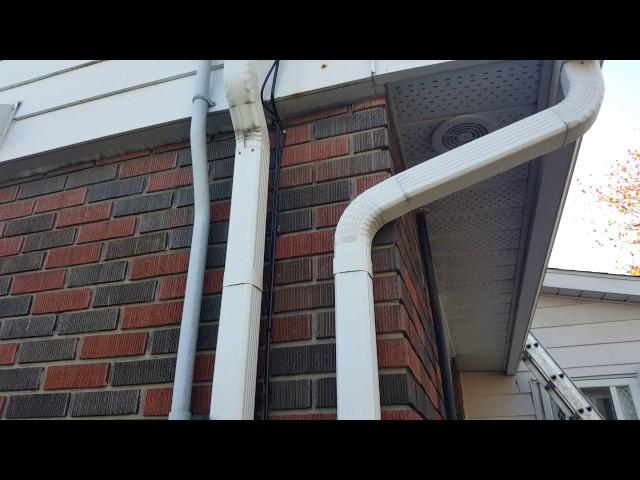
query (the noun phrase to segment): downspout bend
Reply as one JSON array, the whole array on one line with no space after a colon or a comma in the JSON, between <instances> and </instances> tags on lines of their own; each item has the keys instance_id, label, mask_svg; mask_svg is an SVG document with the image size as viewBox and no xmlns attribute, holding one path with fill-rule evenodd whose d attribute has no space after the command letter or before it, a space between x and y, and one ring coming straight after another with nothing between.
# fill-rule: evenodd
<instances>
[{"instance_id":1,"label":"downspout bend","mask_svg":"<svg viewBox=\"0 0 640 480\"><path fill-rule=\"evenodd\" d=\"M335 233L334 254L337 393L337 419L380 419L380 410L371 257L371 244L376 232L385 224L415 209L557 149L576 140L588 130L596 119L604 94L604 86L599 62L590 61L571 61L564 65L561 75L561 83L566 96L561 103L491 133L404 171L384 181L361 194L349 205L340 218Z\"/></svg>"}]
</instances>

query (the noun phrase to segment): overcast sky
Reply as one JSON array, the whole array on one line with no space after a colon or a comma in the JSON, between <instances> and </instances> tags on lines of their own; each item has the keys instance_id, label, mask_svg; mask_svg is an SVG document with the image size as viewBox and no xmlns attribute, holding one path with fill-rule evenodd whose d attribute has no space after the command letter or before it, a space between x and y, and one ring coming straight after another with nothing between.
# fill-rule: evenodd
<instances>
[{"instance_id":1,"label":"overcast sky","mask_svg":"<svg viewBox=\"0 0 640 480\"><path fill-rule=\"evenodd\" d=\"M627 149L640 149L640 61L605 61L603 67L605 86L605 97L598 118L590 130L584 136L574 172L571 185L548 267L576 270L622 274L626 273L623 267L630 262L629 249L622 252L612 247L609 241L605 246L598 246L595 240L607 241L604 234L594 233L593 229L602 230L606 225L606 220L620 214L598 203L591 193L582 193L583 187L577 183L579 179L591 185L598 183L606 185L606 175L616 160L623 160L627 158Z\"/></svg>"}]
</instances>

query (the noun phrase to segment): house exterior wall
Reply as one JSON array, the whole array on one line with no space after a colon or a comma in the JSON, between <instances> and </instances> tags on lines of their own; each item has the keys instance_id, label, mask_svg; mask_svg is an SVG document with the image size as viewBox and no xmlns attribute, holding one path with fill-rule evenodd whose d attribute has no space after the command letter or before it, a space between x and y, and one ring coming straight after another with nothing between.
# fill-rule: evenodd
<instances>
[{"instance_id":1,"label":"house exterior wall","mask_svg":"<svg viewBox=\"0 0 640 480\"><path fill-rule=\"evenodd\" d=\"M589 378L639 377L640 371L640 305L628 303L558 296L542 295L539 300L531 330L552 356L573 380ZM521 363L516 376L509 377L499 374L463 374L462 378L465 406L468 419L536 419L536 413L531 385L532 376Z\"/></svg>"},{"instance_id":2,"label":"house exterior wall","mask_svg":"<svg viewBox=\"0 0 640 480\"><path fill-rule=\"evenodd\" d=\"M80 164L0 188L0 418L166 418L169 411L192 225L191 159L186 143ZM384 97L289 119L282 167L280 230L276 253L276 283L272 353L271 418L276 419L335 419L335 356L332 263L333 235L340 214L357 195L403 168ZM444 413L440 373L424 276L420 266L415 218L411 213L384 227L374 240L373 259L382 419L440 419ZM211 181L211 225L192 402L193 414L208 415L224 267L234 158L234 139L231 134L213 137L208 148ZM264 350L261 346L258 376L263 374ZM256 410L260 408L261 378L258 379Z\"/></svg>"}]
</instances>

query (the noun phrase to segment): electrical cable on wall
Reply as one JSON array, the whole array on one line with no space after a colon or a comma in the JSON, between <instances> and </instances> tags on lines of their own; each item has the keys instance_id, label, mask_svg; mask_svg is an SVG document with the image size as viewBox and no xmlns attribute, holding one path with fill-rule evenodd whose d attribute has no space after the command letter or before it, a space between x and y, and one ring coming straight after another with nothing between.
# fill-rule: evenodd
<instances>
[{"instance_id":1,"label":"electrical cable on wall","mask_svg":"<svg viewBox=\"0 0 640 480\"><path fill-rule=\"evenodd\" d=\"M261 97L265 110L272 116L275 127L275 143L274 174L270 232L270 252L269 256L270 262L268 309L265 352L262 399L262 419L267 421L269 413L269 391L270 369L270 355L273 312L275 277L275 265L276 243L279 228L278 221L278 211L280 168L283 146L283 136L285 132L275 104L275 90L280 60L275 60L268 72L261 89ZM273 72L269 105L264 101L264 89Z\"/></svg>"}]
</instances>

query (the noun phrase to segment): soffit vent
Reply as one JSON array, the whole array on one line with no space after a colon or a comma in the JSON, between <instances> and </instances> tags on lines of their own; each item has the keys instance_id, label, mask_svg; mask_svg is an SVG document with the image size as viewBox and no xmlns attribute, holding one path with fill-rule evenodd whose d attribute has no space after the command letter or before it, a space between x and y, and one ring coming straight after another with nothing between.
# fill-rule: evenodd
<instances>
[{"instance_id":1,"label":"soffit vent","mask_svg":"<svg viewBox=\"0 0 640 480\"><path fill-rule=\"evenodd\" d=\"M497 126L495 122L489 118L481 115L460 115L451 118L443 122L433 133L432 142L434 149L439 153L443 153L476 139L496 130Z\"/></svg>"}]
</instances>

